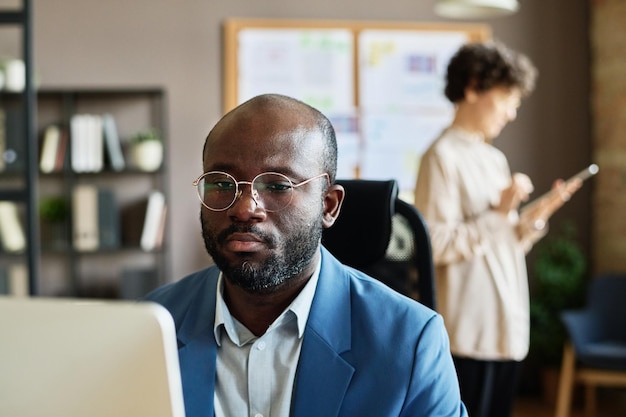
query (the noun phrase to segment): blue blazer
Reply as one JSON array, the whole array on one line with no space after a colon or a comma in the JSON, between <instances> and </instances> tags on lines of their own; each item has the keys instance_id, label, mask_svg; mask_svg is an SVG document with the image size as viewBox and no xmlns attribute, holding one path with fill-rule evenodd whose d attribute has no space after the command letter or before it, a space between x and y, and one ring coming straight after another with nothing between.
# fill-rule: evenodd
<instances>
[{"instance_id":1,"label":"blue blazer","mask_svg":"<svg viewBox=\"0 0 626 417\"><path fill-rule=\"evenodd\" d=\"M456 374L449 350L449 343L441 316L418 303L397 293L378 281L342 264L322 247L321 272L305 330L295 383L291 413L292 417L375 417L468 416L460 399ZM186 417L213 417L217 345L213 334L218 268L212 267L192 274L177 282L160 288L143 298L160 303L170 311L176 324Z\"/></svg>"}]
</instances>

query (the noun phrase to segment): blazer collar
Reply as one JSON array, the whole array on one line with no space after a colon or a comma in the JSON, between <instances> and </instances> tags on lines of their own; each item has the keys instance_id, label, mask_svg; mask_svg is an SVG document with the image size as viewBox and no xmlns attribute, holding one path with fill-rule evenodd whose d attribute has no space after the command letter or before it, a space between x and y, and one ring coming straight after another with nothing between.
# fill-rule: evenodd
<instances>
[{"instance_id":1,"label":"blazer collar","mask_svg":"<svg viewBox=\"0 0 626 417\"><path fill-rule=\"evenodd\" d=\"M337 416L354 371L353 366L340 356L351 349L351 325L350 280L342 264L322 247L322 263L318 284L305 330L294 390L292 417L332 417ZM213 399L217 346L213 332L218 269L210 268L206 273L201 291L197 292L178 330L180 366L184 371L183 385L187 394L185 400L187 412L191 415L213 416Z\"/></svg>"},{"instance_id":2,"label":"blazer collar","mask_svg":"<svg viewBox=\"0 0 626 417\"><path fill-rule=\"evenodd\" d=\"M315 333L337 353L341 353L350 349L351 338L350 299L350 282L344 266L331 254L325 248L321 247L322 260L318 284L309 315L305 332L311 331ZM212 336L215 317L215 307L218 277L220 272L215 266L204 271L203 283L193 296L190 295L190 305L180 323L178 330L179 345L183 346L192 341L204 338L207 334ZM214 337L208 338L214 342Z\"/></svg>"}]
</instances>

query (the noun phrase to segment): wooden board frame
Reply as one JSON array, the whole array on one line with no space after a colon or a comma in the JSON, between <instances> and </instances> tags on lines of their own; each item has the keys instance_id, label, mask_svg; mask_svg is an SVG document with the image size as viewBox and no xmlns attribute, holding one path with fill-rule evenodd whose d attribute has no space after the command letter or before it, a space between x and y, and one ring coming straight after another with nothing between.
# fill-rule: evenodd
<instances>
[{"instance_id":1,"label":"wooden board frame","mask_svg":"<svg viewBox=\"0 0 626 417\"><path fill-rule=\"evenodd\" d=\"M490 27L485 24L430 23L364 21L328 20L251 19L238 18L230 18L223 23L223 112L225 113L237 106L239 69L238 56L238 35L241 30L248 29L338 29L350 31L353 35L354 45L354 90L355 94L354 101L355 107L359 106L358 87L359 76L358 71L358 41L360 32L366 30L411 31L419 31L466 32L470 41L485 41L491 38L492 33Z\"/></svg>"}]
</instances>

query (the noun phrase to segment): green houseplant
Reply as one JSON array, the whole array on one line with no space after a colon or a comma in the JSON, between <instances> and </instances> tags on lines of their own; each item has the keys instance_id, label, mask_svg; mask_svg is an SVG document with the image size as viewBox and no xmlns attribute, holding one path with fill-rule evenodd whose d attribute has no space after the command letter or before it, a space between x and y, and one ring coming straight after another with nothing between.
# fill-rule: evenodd
<instances>
[{"instance_id":1,"label":"green houseplant","mask_svg":"<svg viewBox=\"0 0 626 417\"><path fill-rule=\"evenodd\" d=\"M66 200L60 196L51 196L42 198L39 204L39 214L41 226L41 232L42 246L54 249L60 249L65 248L68 244L68 228L69 206Z\"/></svg>"},{"instance_id":2,"label":"green houseplant","mask_svg":"<svg viewBox=\"0 0 626 417\"><path fill-rule=\"evenodd\" d=\"M566 339L566 331L560 319L561 310L579 307L584 303L585 278L587 271L587 264L585 256L576 239L577 231L575 225L570 222L564 222L560 227L537 244L535 248L536 254L534 265L534 278L530 304L531 329L530 334L530 348L529 357L540 369L544 382L544 395L550 401L556 391L556 386L545 386L546 385L555 385L561 360L564 343Z\"/></svg>"}]
</instances>

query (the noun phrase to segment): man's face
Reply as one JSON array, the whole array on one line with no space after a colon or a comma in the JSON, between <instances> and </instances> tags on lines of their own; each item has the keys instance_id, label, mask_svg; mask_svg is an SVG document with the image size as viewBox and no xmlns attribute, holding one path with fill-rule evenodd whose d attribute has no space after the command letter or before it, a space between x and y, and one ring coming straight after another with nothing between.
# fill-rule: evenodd
<instances>
[{"instance_id":1,"label":"man's face","mask_svg":"<svg viewBox=\"0 0 626 417\"><path fill-rule=\"evenodd\" d=\"M224 211L214 212L203 207L201 214L202 233L207 251L230 282L252 293L272 293L295 276L304 275L310 276L311 260L317 252L322 232L324 177L293 189L293 198L288 206L277 212L268 212L252 198L249 185L241 184L242 194L231 207ZM290 178L294 184L319 174L322 148L320 132L295 125L288 115L263 113L229 118L215 128L209 140L204 158L204 172L218 170L231 174L238 181L249 181L258 174L265 172L279 172Z\"/></svg>"}]
</instances>

